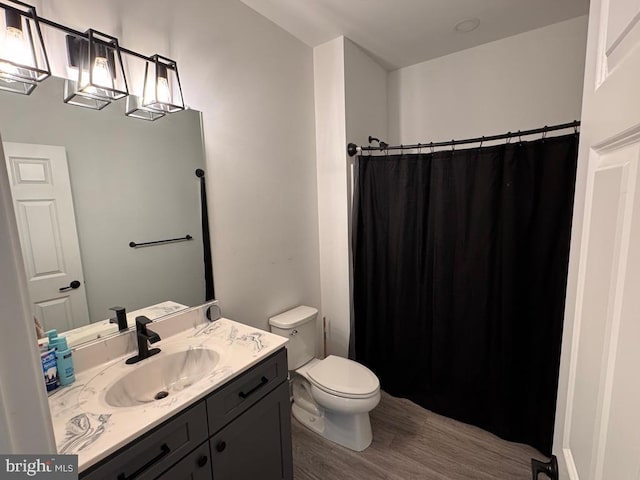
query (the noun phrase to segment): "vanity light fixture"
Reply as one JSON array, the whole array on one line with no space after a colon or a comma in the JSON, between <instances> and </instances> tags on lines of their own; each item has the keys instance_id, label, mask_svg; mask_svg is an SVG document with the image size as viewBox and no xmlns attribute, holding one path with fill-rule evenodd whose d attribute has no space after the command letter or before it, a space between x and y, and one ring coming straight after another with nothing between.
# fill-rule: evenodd
<instances>
[{"instance_id":1,"label":"vanity light fixture","mask_svg":"<svg viewBox=\"0 0 640 480\"><path fill-rule=\"evenodd\" d=\"M184 105L180 81L176 63L172 60L156 54L149 58L145 66L144 87L142 99L142 107L154 111L162 113L172 113L185 109Z\"/></svg>"},{"instance_id":2,"label":"vanity light fixture","mask_svg":"<svg viewBox=\"0 0 640 480\"><path fill-rule=\"evenodd\" d=\"M0 2L0 9L4 10L0 17L0 89L21 94L29 95L38 83L50 76L49 64L35 8L16 0L10 0L6 2Z\"/></svg>"},{"instance_id":3,"label":"vanity light fixture","mask_svg":"<svg viewBox=\"0 0 640 480\"><path fill-rule=\"evenodd\" d=\"M185 109L176 62L160 55L147 56L119 46L118 38L91 29L83 32L38 16L34 8L17 0L0 0L0 72L0 89L29 95L39 82L50 76L51 72L40 26L44 25L66 33L67 55L69 65L73 72L72 78L67 78L64 83L63 99L65 103L92 109L100 110L116 100L127 97L126 116L148 120L154 120L168 114ZM130 95L122 59L122 54L135 57L145 62L144 82L141 87L142 97Z\"/></svg>"},{"instance_id":4,"label":"vanity light fixture","mask_svg":"<svg viewBox=\"0 0 640 480\"><path fill-rule=\"evenodd\" d=\"M90 29L86 33L86 38L67 35L67 49L69 65L78 71L76 80L67 80L65 83L64 102L88 108L101 109L113 101L128 96L128 87L117 38Z\"/></svg>"},{"instance_id":5,"label":"vanity light fixture","mask_svg":"<svg viewBox=\"0 0 640 480\"><path fill-rule=\"evenodd\" d=\"M141 98L131 94L127 97L126 102L125 115L130 117L147 120L149 121L153 121L165 116L165 113L158 112L142 106L141 103Z\"/></svg>"}]
</instances>

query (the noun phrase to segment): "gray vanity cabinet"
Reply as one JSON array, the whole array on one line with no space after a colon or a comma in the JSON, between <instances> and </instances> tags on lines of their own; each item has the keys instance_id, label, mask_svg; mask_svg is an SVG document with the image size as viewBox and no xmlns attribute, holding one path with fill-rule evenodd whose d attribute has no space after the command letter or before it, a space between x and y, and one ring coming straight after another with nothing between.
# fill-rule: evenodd
<instances>
[{"instance_id":1,"label":"gray vanity cabinet","mask_svg":"<svg viewBox=\"0 0 640 480\"><path fill-rule=\"evenodd\" d=\"M293 480L289 386L287 380L287 351L283 348L270 356L208 396L170 419L80 475L82 480L255 480Z\"/></svg>"},{"instance_id":2,"label":"gray vanity cabinet","mask_svg":"<svg viewBox=\"0 0 640 480\"><path fill-rule=\"evenodd\" d=\"M214 480L250 479L273 480L293 479L291 453L290 411L288 383L281 384L273 391L238 418L210 438L211 455Z\"/></svg>"},{"instance_id":3,"label":"gray vanity cabinet","mask_svg":"<svg viewBox=\"0 0 640 480\"><path fill-rule=\"evenodd\" d=\"M205 442L194 451L171 468L162 475L159 479L176 480L212 480L211 463L209 457L209 442Z\"/></svg>"}]
</instances>

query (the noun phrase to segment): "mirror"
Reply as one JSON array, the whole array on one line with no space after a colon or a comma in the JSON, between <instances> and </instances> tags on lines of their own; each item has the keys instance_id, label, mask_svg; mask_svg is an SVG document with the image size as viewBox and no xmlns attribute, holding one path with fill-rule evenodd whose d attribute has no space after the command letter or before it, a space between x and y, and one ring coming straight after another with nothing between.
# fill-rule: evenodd
<instances>
[{"instance_id":1,"label":"mirror","mask_svg":"<svg viewBox=\"0 0 640 480\"><path fill-rule=\"evenodd\" d=\"M200 199L200 181L195 174L196 169L204 169L201 117L198 111L188 110L163 117L153 122L124 116L125 100L117 101L99 112L62 103L63 80L51 77L38 86L29 97L0 91L0 134L4 147L34 316L42 323L45 330L55 328L60 332L68 331L68 342L73 345L119 331L117 325L108 321L117 314L109 309L118 305L126 308L131 327L135 316L145 314L151 319L205 301L204 270ZM133 247L129 245L172 239L180 240Z\"/></svg>"}]
</instances>

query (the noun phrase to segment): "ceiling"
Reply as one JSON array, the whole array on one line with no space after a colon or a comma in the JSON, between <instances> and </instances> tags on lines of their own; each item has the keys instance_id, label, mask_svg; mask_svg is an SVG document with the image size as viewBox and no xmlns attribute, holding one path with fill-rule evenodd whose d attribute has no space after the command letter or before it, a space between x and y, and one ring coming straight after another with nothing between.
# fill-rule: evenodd
<instances>
[{"instance_id":1,"label":"ceiling","mask_svg":"<svg viewBox=\"0 0 640 480\"><path fill-rule=\"evenodd\" d=\"M575 17L588 14L589 0L240 0L245 4L310 46L314 47L342 35L347 37L359 45L386 68L392 70L414 64ZM481 22L477 29L468 33L462 33L453 29L460 20L477 17Z\"/></svg>"}]
</instances>

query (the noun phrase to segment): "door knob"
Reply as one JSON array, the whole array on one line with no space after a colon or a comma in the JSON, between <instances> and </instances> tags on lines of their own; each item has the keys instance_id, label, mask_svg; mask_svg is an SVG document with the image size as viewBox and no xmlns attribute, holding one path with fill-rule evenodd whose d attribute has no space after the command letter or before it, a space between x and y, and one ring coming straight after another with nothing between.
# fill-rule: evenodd
<instances>
[{"instance_id":1,"label":"door knob","mask_svg":"<svg viewBox=\"0 0 640 480\"><path fill-rule=\"evenodd\" d=\"M69 285L69 286L59 288L59 292L63 292L78 288L81 286L81 282L77 280L73 280Z\"/></svg>"}]
</instances>

